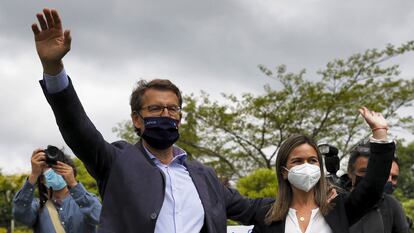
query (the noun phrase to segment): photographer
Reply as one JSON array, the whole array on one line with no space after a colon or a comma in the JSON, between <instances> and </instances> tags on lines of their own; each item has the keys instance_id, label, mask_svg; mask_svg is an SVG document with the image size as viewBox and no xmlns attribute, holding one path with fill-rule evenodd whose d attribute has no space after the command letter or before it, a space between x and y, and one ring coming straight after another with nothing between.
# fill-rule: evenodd
<instances>
[{"instance_id":1,"label":"photographer","mask_svg":"<svg viewBox=\"0 0 414 233\"><path fill-rule=\"evenodd\" d=\"M394 159L392 165L388 181L384 188L384 192L381 199L371 211L366 214L361 220L350 227L350 232L353 233L365 232L367 233L371 232L398 233L406 233L410 232L408 224L406 220L405 215L400 203L391 195L386 193L390 193L396 185L396 177L399 176L395 174L397 165L397 160ZM352 183L352 189L365 177L368 165L369 158L371 154L370 148L368 143L362 143L352 150L351 153L348 164L348 175Z\"/></svg>"},{"instance_id":2,"label":"photographer","mask_svg":"<svg viewBox=\"0 0 414 233\"><path fill-rule=\"evenodd\" d=\"M101 204L96 196L86 191L82 184L76 181L76 170L73 162L70 158L57 148L52 146L48 146L47 150L39 149L34 150L31 159L32 172L21 189L14 198L13 203L13 215L16 220L32 228L35 233L48 233L52 232L61 233L61 232L72 233L96 232L101 210ZM34 198L34 193L35 185L37 185L39 193L39 199Z\"/></svg>"}]
</instances>

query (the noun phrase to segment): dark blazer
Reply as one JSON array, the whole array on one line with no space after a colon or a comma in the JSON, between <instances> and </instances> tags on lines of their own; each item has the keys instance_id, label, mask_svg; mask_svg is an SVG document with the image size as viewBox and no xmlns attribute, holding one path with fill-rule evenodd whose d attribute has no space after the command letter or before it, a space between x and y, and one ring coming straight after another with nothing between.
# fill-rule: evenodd
<instances>
[{"instance_id":1,"label":"dark blazer","mask_svg":"<svg viewBox=\"0 0 414 233\"><path fill-rule=\"evenodd\" d=\"M363 216L381 199L384 186L388 178L395 149L395 143L389 143L383 144L375 143L371 143L371 155L370 157L366 175L350 194L339 194L333 201L334 205L333 209L325 216L326 223L330 226L334 233L349 233L349 227L359 220ZM253 232L256 233L285 233L285 221L274 222L268 226L264 222L265 217L273 202L274 201L268 200L267 203L263 203L256 213Z\"/></svg>"},{"instance_id":2,"label":"dark blazer","mask_svg":"<svg viewBox=\"0 0 414 233\"><path fill-rule=\"evenodd\" d=\"M99 232L103 233L154 232L156 221L164 200L165 178L163 174L151 160L140 142L134 145L121 141L110 143L106 142L87 116L70 81L69 86L62 91L54 94L47 93L44 83L40 82L47 100L51 106L55 116L57 124L66 143L85 165L88 171L97 181L103 201ZM245 222L251 218L253 212L249 211L255 204L244 198L236 191L223 186L212 169L194 161L186 161L185 164L195 185L204 208L205 218L202 232L215 233L226 233L226 217Z\"/></svg>"}]
</instances>

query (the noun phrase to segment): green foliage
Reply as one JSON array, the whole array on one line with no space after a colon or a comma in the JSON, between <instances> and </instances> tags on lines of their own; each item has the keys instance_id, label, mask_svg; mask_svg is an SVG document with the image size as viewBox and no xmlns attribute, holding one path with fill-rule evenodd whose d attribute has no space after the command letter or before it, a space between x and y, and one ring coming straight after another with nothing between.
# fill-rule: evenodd
<instances>
[{"instance_id":1,"label":"green foliage","mask_svg":"<svg viewBox=\"0 0 414 233\"><path fill-rule=\"evenodd\" d=\"M406 146L401 145L400 143L397 147L397 156L399 160L400 166L400 172L398 182L398 187L397 191L400 191L402 197L410 199L414 199L414 173L411 169L411 166L414 166L414 142L412 142Z\"/></svg>"},{"instance_id":2,"label":"green foliage","mask_svg":"<svg viewBox=\"0 0 414 233\"><path fill-rule=\"evenodd\" d=\"M410 217L410 218L414 220L414 199L410 199L412 200L408 200L402 203L403 207L405 211L405 214Z\"/></svg>"},{"instance_id":3,"label":"green foliage","mask_svg":"<svg viewBox=\"0 0 414 233\"><path fill-rule=\"evenodd\" d=\"M87 191L93 193L98 196L99 196L98 188L97 184L95 180L88 172L84 165L78 158L75 158L73 159L77 170L77 174L76 179L83 184Z\"/></svg>"},{"instance_id":4,"label":"green foliage","mask_svg":"<svg viewBox=\"0 0 414 233\"><path fill-rule=\"evenodd\" d=\"M240 178L236 186L239 192L243 195L250 198L275 197L277 192L277 186L278 188L277 181L275 171L270 169L264 168L260 168L251 173L250 175Z\"/></svg>"},{"instance_id":5,"label":"green foliage","mask_svg":"<svg viewBox=\"0 0 414 233\"><path fill-rule=\"evenodd\" d=\"M414 50L414 40L396 47L390 44L382 50L372 49L353 55L346 59L337 59L327 64L325 68L317 72L317 76L305 80L305 70L295 73L289 73L284 65L278 66L274 71L264 66L258 66L264 74L278 83L278 88L274 89L270 85L264 86L265 94L246 93L238 97L230 94L223 94L224 101L212 101L207 93L202 92L199 96L189 95L184 98L184 118L181 124L181 135L178 145L187 151L194 158L215 168L219 176L237 179L246 175L258 168L273 168L277 152L283 140L294 134L305 133L320 141L325 141L337 146L344 157L356 142L370 134L359 115L357 109L362 106L366 106L375 111L382 112L394 128L413 129L413 117L400 117L396 110L410 105L414 97L414 80L401 79L398 65L390 65L389 59ZM137 141L131 124L125 122L118 125L114 130L122 139Z\"/></svg>"},{"instance_id":6,"label":"green foliage","mask_svg":"<svg viewBox=\"0 0 414 233\"><path fill-rule=\"evenodd\" d=\"M117 126L112 128L112 131L118 135L119 137L128 142L133 144L137 142L139 138L135 132L135 129L131 121L132 120L125 120L125 121L118 123Z\"/></svg>"},{"instance_id":7,"label":"green foliage","mask_svg":"<svg viewBox=\"0 0 414 233\"><path fill-rule=\"evenodd\" d=\"M259 168L247 176L240 178L237 183L236 186L239 192L243 195L250 198L276 197L278 187L276 178L275 171L270 169L264 168ZM240 223L234 221L228 220L227 223L229 225L240 225Z\"/></svg>"},{"instance_id":8,"label":"green foliage","mask_svg":"<svg viewBox=\"0 0 414 233\"><path fill-rule=\"evenodd\" d=\"M34 231L26 227L16 227L13 232L14 233L31 233ZM7 229L5 228L0 228L0 233L7 233Z\"/></svg>"},{"instance_id":9,"label":"green foliage","mask_svg":"<svg viewBox=\"0 0 414 233\"><path fill-rule=\"evenodd\" d=\"M1 174L1 171L0 174L0 227L9 227L12 219L12 204L13 198L14 196L23 184L25 181L27 176L25 175L8 175L6 176Z\"/></svg>"}]
</instances>

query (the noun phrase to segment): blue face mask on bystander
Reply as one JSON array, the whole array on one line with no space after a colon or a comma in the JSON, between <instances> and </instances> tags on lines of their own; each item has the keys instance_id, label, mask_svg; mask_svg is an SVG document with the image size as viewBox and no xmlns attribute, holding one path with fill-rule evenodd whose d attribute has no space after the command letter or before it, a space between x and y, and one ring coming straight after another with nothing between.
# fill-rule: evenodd
<instances>
[{"instance_id":1,"label":"blue face mask on bystander","mask_svg":"<svg viewBox=\"0 0 414 233\"><path fill-rule=\"evenodd\" d=\"M65 181L62 176L58 174L52 169L49 169L44 172L45 182L45 184L48 188L52 188L55 192L56 191L63 189L67 185Z\"/></svg>"}]
</instances>

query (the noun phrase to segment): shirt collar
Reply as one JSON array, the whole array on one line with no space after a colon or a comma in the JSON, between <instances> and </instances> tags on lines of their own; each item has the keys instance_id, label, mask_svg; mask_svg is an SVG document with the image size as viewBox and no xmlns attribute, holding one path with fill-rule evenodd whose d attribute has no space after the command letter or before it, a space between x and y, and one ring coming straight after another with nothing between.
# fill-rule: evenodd
<instances>
[{"instance_id":1,"label":"shirt collar","mask_svg":"<svg viewBox=\"0 0 414 233\"><path fill-rule=\"evenodd\" d=\"M173 161L172 159L171 163L177 163L182 165L186 159L187 157L187 153L181 148L175 145L173 145ZM161 162L156 158L157 157L153 154L143 145L143 147L149 156L154 162L159 163Z\"/></svg>"}]
</instances>

